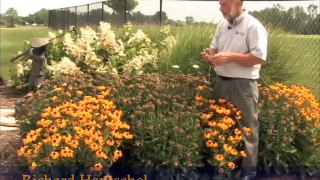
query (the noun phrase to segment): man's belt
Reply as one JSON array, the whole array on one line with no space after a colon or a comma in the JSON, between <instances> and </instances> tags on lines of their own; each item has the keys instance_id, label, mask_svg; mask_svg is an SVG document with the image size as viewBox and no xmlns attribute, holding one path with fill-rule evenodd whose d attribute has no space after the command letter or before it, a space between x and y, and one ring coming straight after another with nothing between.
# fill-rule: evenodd
<instances>
[{"instance_id":1,"label":"man's belt","mask_svg":"<svg viewBox=\"0 0 320 180\"><path fill-rule=\"evenodd\" d=\"M243 79L256 81L259 79L249 79L243 78L229 77L217 75L217 77L221 79L222 80L226 80L227 81L232 80Z\"/></svg>"},{"instance_id":2,"label":"man's belt","mask_svg":"<svg viewBox=\"0 0 320 180\"><path fill-rule=\"evenodd\" d=\"M241 78L228 77L217 75L217 77L223 80L232 80L239 79Z\"/></svg>"}]
</instances>

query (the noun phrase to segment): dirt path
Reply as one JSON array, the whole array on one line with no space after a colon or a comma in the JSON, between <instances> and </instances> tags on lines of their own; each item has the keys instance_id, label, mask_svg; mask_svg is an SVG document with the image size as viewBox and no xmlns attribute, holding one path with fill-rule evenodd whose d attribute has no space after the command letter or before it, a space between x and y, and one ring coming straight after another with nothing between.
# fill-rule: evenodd
<instances>
[{"instance_id":1,"label":"dirt path","mask_svg":"<svg viewBox=\"0 0 320 180\"><path fill-rule=\"evenodd\" d=\"M15 102L23 97L23 94L20 94L16 92L13 88L2 85L1 87L0 85L0 108L3 109L14 109L15 107Z\"/></svg>"},{"instance_id":2,"label":"dirt path","mask_svg":"<svg viewBox=\"0 0 320 180\"><path fill-rule=\"evenodd\" d=\"M22 144L21 138L18 130L9 130L12 129L16 129L16 128L0 126L0 166L13 166L22 165L26 164L26 163L25 159L23 159L17 156L17 150ZM2 113L8 111L13 111L15 107L15 102L23 97L23 95L22 94L18 94L13 88L5 86L1 85L3 86L0 86L0 109L3 110L1 114L1 122L5 121L8 118L12 118L12 113Z\"/></svg>"}]
</instances>

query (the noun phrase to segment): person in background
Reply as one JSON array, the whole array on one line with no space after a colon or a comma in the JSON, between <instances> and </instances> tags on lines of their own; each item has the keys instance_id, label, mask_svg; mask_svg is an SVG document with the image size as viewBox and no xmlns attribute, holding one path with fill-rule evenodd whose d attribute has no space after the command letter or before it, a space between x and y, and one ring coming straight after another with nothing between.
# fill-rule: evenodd
<instances>
[{"instance_id":1,"label":"person in background","mask_svg":"<svg viewBox=\"0 0 320 180\"><path fill-rule=\"evenodd\" d=\"M258 111L258 92L257 81L260 76L260 71L261 65L266 63L268 38L267 32L263 25L255 18L247 13L243 8L243 0L220 0L220 9L225 19L218 24L215 35L212 41L209 49L205 49L202 53L203 58L213 67L217 75L214 83L213 94L216 99L223 98L235 104L235 106L241 110L243 119L238 122L240 128L247 127L251 128L251 136L244 135L245 150L248 156L242 159L240 179L246 180L255 179L258 153L259 132Z\"/></svg>"},{"instance_id":2,"label":"person in background","mask_svg":"<svg viewBox=\"0 0 320 180\"><path fill-rule=\"evenodd\" d=\"M29 79L28 84L29 90L37 90L37 89L45 79L45 70L47 63L46 56L45 58L45 53L47 49L49 42L47 39L43 38L33 38L30 44L31 47L30 52L29 54L32 60L31 70Z\"/></svg>"}]
</instances>

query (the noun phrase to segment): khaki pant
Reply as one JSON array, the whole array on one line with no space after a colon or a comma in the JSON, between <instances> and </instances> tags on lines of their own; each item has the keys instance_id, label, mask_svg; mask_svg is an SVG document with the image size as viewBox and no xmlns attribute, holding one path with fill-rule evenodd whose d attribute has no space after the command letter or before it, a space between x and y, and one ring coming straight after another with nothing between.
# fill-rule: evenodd
<instances>
[{"instance_id":1,"label":"khaki pant","mask_svg":"<svg viewBox=\"0 0 320 180\"><path fill-rule=\"evenodd\" d=\"M225 80L218 76L217 77L214 86L213 90L213 94L215 99L221 98L225 98L228 102L233 102L236 107L242 111L242 120L238 121L240 128L245 127L249 127L252 132L252 136L245 136L244 139L245 145L245 149L247 153L247 157L243 159L242 164L242 168L254 169L257 165L258 150L259 136L258 109L258 98L259 94L256 80L244 79L240 79L242 78L237 79Z\"/></svg>"}]
</instances>

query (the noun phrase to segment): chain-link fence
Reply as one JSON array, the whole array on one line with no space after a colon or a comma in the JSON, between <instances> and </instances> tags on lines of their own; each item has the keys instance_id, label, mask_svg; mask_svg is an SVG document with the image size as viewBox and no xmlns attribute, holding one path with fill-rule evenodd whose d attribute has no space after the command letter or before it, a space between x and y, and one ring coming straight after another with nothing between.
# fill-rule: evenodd
<instances>
[{"instance_id":1,"label":"chain-link fence","mask_svg":"<svg viewBox=\"0 0 320 180\"><path fill-rule=\"evenodd\" d=\"M311 89L320 97L320 75L319 71L320 67L320 27L319 0L313 1L244 1L243 5L246 10L261 21L267 28L269 32L271 46L269 46L271 58L279 60L279 65L283 65L288 73L274 72L275 75L289 75L288 79L295 84L305 85ZM106 2L102 2L91 4L59 9L51 10L49 14L49 27L56 29L66 29L71 26L82 27L87 25L92 26L99 25L99 21L106 21L110 23L114 26L122 25L129 21L134 24L168 24L182 26L186 24L191 24L196 25L218 23L223 17L219 9L219 1L196 1L164 0L138 0L138 5L132 8L131 4L133 0L123 0L123 7L111 9Z\"/></svg>"},{"instance_id":2,"label":"chain-link fence","mask_svg":"<svg viewBox=\"0 0 320 180\"><path fill-rule=\"evenodd\" d=\"M219 10L219 4L218 0L118 0L124 2L117 5L123 5L123 7L116 7L116 10L112 9L108 6L107 1L65 8L50 10L49 13L49 27L56 29L63 29L68 28L71 26L82 27L88 25L99 25L99 21L106 21L112 24L124 24L129 21L133 23L143 23L162 24L182 22L190 23L195 22L218 22L222 17L222 16ZM319 0L307 1L277 1L272 0L268 1L244 1L244 7L262 20L273 26L282 27L286 30L292 30L300 33L315 34L320 34L319 21ZM129 2L134 1L138 2L136 6L131 6ZM303 27L296 28L297 24L303 23Z\"/></svg>"}]
</instances>

